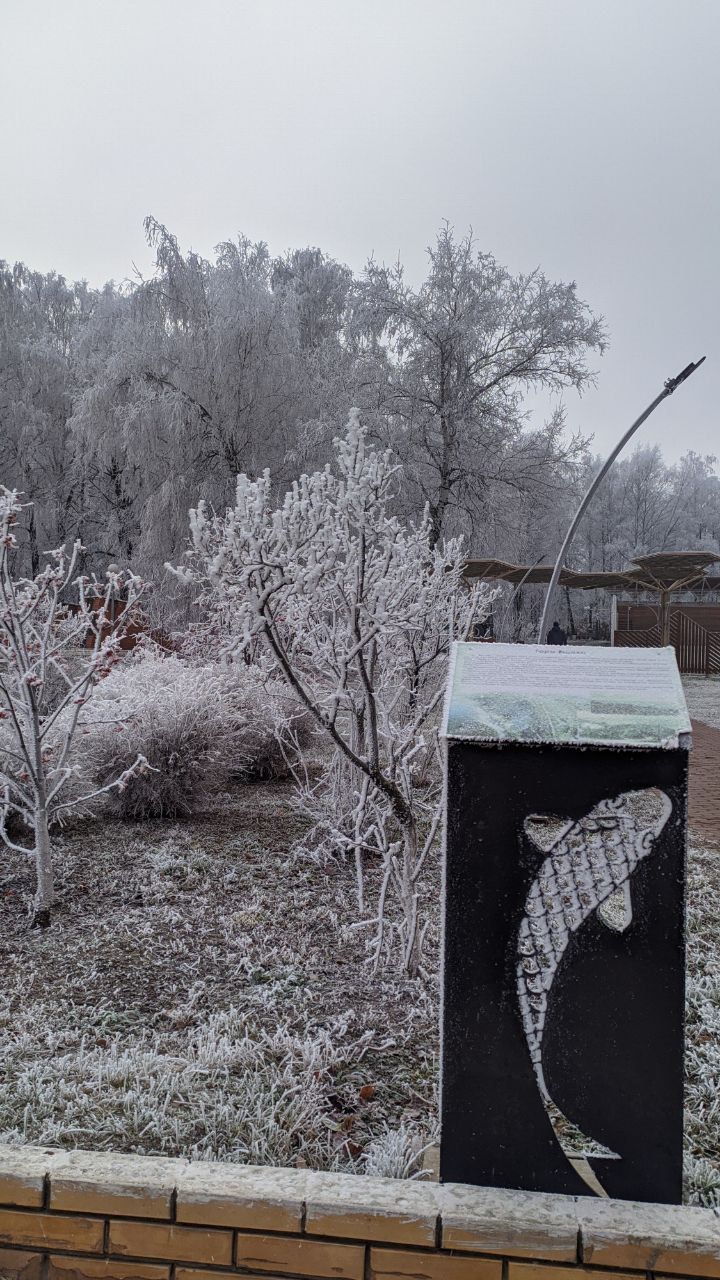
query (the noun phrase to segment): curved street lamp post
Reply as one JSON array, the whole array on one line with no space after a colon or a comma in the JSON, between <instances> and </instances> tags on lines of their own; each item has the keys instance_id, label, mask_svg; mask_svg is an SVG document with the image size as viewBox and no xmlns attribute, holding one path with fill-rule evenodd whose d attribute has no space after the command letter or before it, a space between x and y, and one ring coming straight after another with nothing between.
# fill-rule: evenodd
<instances>
[{"instance_id":1,"label":"curved street lamp post","mask_svg":"<svg viewBox=\"0 0 720 1280\"><path fill-rule=\"evenodd\" d=\"M608 457L586 492L570 525L559 552L548 587L539 630L538 643L542 643L545 636L553 597L567 553L578 526L600 484L624 446L664 399L671 395L706 359L704 355L699 361L690 363L676 377L667 379L662 391L633 423Z\"/></svg>"}]
</instances>

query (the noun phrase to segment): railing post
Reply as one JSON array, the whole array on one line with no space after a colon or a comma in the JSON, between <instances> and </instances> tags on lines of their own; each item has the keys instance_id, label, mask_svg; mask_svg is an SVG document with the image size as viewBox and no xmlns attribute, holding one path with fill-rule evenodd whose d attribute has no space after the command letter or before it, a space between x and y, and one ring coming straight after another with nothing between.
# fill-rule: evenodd
<instances>
[{"instance_id":1,"label":"railing post","mask_svg":"<svg viewBox=\"0 0 720 1280\"><path fill-rule=\"evenodd\" d=\"M665 589L661 589L660 594L660 626L661 638L660 643L663 648L669 644L669 625L670 621L669 614L669 592Z\"/></svg>"}]
</instances>

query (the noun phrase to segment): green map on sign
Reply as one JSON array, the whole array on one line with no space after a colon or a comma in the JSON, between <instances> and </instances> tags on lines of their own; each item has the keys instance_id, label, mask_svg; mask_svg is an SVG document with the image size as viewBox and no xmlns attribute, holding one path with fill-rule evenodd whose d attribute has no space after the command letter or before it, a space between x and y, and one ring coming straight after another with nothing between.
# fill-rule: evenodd
<instances>
[{"instance_id":1,"label":"green map on sign","mask_svg":"<svg viewBox=\"0 0 720 1280\"><path fill-rule=\"evenodd\" d=\"M604 745L670 748L679 746L679 735L692 732L673 649L668 648L643 650L464 643L456 646L448 693L445 731L448 738L478 741Z\"/></svg>"}]
</instances>

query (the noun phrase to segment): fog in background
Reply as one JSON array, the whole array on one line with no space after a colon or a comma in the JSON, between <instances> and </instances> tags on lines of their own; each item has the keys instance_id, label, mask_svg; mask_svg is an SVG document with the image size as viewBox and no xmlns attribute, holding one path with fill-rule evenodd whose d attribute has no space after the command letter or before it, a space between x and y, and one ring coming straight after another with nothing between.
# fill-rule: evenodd
<instances>
[{"instance_id":1,"label":"fog in background","mask_svg":"<svg viewBox=\"0 0 720 1280\"><path fill-rule=\"evenodd\" d=\"M516 272L540 265L551 278L577 280L579 294L607 318L612 345L599 366L598 389L567 398L569 426L595 435L595 447L605 451L671 374L705 353L709 360L642 431L642 442L659 441L670 460L689 448L708 453L718 449L716 404L720 389L717 332L719 192L718 137L720 3L713 0L396 0L136 0L3 0L0 10L4 52L0 86L0 135L3 163L0 209L0 256L97 284L151 269L141 221L150 212L170 227L182 244L209 256L215 244L240 232L267 241L273 254L310 243L359 270L371 251L380 261L401 258L414 282L423 279L425 247L444 218L461 234L472 226L480 246Z\"/></svg>"}]
</instances>

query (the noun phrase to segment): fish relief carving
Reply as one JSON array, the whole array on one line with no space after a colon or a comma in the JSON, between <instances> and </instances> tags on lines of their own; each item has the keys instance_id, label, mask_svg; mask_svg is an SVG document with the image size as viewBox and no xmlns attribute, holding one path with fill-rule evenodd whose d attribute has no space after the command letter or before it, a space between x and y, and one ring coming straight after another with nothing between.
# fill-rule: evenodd
<instances>
[{"instance_id":1,"label":"fish relief carving","mask_svg":"<svg viewBox=\"0 0 720 1280\"><path fill-rule=\"evenodd\" d=\"M527 837L541 853L547 854L528 893L517 942L517 994L525 1036L537 1083L545 1104L553 1106L544 1077L542 1055L544 1029L555 976L571 936L593 912L609 928L622 932L632 922L631 878L638 864L652 853L656 841L672 813L672 803L663 791L654 788L622 794L600 802L584 817L574 822L540 815L527 818L524 825Z\"/></svg>"}]
</instances>

